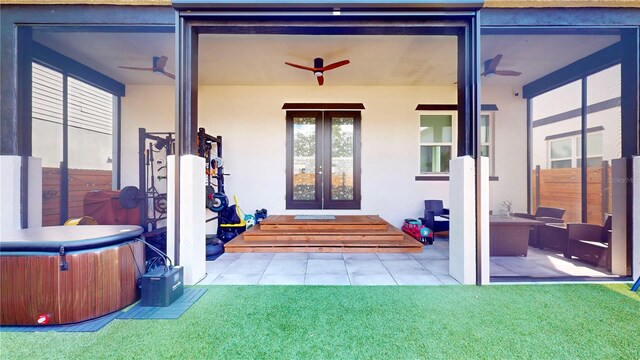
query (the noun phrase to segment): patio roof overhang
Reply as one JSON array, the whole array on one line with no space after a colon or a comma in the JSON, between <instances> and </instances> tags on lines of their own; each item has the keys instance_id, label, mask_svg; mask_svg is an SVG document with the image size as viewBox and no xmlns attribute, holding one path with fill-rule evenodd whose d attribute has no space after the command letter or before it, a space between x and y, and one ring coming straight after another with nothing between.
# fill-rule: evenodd
<instances>
[{"instance_id":1,"label":"patio roof overhang","mask_svg":"<svg viewBox=\"0 0 640 360\"><path fill-rule=\"evenodd\" d=\"M484 0L418 0L410 1L368 0L351 0L343 2L332 0L237 0L173 0L172 3L174 8L178 10L219 10L252 9L256 10L265 9L280 9L313 10L328 9L332 10L336 9L345 10L349 9L358 10L390 10L409 9L416 10L420 9L425 10L479 10L484 4Z\"/></svg>"}]
</instances>

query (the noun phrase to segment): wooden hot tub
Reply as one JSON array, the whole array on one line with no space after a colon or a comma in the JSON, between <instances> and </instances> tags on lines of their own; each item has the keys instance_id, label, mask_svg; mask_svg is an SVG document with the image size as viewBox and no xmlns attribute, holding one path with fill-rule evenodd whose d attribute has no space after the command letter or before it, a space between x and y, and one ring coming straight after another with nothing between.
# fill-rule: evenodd
<instances>
[{"instance_id":1,"label":"wooden hot tub","mask_svg":"<svg viewBox=\"0 0 640 360\"><path fill-rule=\"evenodd\" d=\"M62 226L35 228L19 230L3 236L0 242L0 325L37 325L39 316L46 315L49 324L60 324L73 323L95 318L121 309L138 300L137 280L145 270L144 244L140 241L143 230L140 226L95 225L91 226Z\"/></svg>"}]
</instances>

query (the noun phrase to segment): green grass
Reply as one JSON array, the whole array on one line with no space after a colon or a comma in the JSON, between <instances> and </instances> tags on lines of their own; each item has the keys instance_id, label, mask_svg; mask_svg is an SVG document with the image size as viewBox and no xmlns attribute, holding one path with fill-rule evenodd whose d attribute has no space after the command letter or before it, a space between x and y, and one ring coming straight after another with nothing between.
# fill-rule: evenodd
<instances>
[{"instance_id":1,"label":"green grass","mask_svg":"<svg viewBox=\"0 0 640 360\"><path fill-rule=\"evenodd\" d=\"M0 359L102 358L190 358L264 359L269 358L443 358L450 359L545 358L550 359L567 358L640 359L640 295L630 292L628 285L578 285L390 287L234 286L209 287L209 291L178 320L115 320L97 333L0 333Z\"/></svg>"}]
</instances>

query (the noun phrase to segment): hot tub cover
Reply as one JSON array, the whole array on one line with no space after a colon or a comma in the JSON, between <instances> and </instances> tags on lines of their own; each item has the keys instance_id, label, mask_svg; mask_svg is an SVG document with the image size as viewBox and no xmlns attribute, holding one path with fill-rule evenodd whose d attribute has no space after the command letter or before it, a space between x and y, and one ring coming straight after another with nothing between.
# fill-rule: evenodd
<instances>
[{"instance_id":1,"label":"hot tub cover","mask_svg":"<svg viewBox=\"0 0 640 360\"><path fill-rule=\"evenodd\" d=\"M0 239L0 252L59 252L62 247L64 247L65 252L71 251L91 249L119 244L140 237L144 230L139 226L133 225L88 225L86 226L58 226L31 228L12 231L2 235Z\"/></svg>"}]
</instances>

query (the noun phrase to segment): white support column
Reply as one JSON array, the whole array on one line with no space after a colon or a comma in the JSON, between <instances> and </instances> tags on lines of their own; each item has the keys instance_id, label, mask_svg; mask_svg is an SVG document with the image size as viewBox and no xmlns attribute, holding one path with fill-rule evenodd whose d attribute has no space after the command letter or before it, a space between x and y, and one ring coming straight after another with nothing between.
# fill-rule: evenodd
<instances>
[{"instance_id":1,"label":"white support column","mask_svg":"<svg viewBox=\"0 0 640 360\"><path fill-rule=\"evenodd\" d=\"M450 220L449 243L449 274L462 284L475 284L476 278L476 245L475 224L476 220L475 211L475 171L474 160L468 156L455 158L450 161Z\"/></svg>"},{"instance_id":2,"label":"white support column","mask_svg":"<svg viewBox=\"0 0 640 360\"><path fill-rule=\"evenodd\" d=\"M180 162L180 265L184 267L184 281L186 285L196 284L206 276L205 231L206 197L204 179L205 160L195 155L183 155ZM168 165L167 172L168 176L167 189L168 196L167 241L167 252L170 257L175 258L175 214L173 210L175 201L175 180L173 175L175 171L175 156L170 156L167 161Z\"/></svg>"},{"instance_id":3,"label":"white support column","mask_svg":"<svg viewBox=\"0 0 640 360\"><path fill-rule=\"evenodd\" d=\"M42 217L43 213L42 208L42 192L43 188L42 181L42 159L38 158L30 157L28 159L28 228L42 227Z\"/></svg>"},{"instance_id":4,"label":"white support column","mask_svg":"<svg viewBox=\"0 0 640 360\"><path fill-rule=\"evenodd\" d=\"M481 160L482 171L481 188L481 214L482 212L481 221L481 234L482 238L481 251L481 262L482 266L481 270L482 276L481 281L481 285L490 284L490 246L489 197L490 182L489 177L490 170L489 167L489 157L482 157Z\"/></svg>"},{"instance_id":5,"label":"white support column","mask_svg":"<svg viewBox=\"0 0 640 360\"><path fill-rule=\"evenodd\" d=\"M21 189L20 185L21 173L21 156L2 155L0 158L0 199L3 199L0 202L0 236L5 233L11 231L21 228L20 209L21 211L20 197Z\"/></svg>"},{"instance_id":6,"label":"white support column","mask_svg":"<svg viewBox=\"0 0 640 360\"><path fill-rule=\"evenodd\" d=\"M631 200L627 190L628 184L628 180L631 174L627 174L628 158L612 159L612 182L611 186L612 190L612 236L610 245L611 257L611 270L613 274L622 275L627 275L628 268L627 259L627 217L632 215L627 213L627 202Z\"/></svg>"},{"instance_id":7,"label":"white support column","mask_svg":"<svg viewBox=\"0 0 640 360\"><path fill-rule=\"evenodd\" d=\"M640 277L640 157L633 157L633 211L629 216L633 216L633 251L632 268L634 280Z\"/></svg>"}]
</instances>

